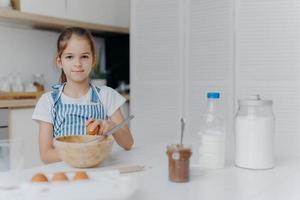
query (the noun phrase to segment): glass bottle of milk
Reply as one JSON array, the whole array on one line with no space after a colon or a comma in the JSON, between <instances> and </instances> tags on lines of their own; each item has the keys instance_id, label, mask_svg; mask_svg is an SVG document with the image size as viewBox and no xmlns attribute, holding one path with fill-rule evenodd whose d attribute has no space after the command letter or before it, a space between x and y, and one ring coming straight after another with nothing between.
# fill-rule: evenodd
<instances>
[{"instance_id":1,"label":"glass bottle of milk","mask_svg":"<svg viewBox=\"0 0 300 200\"><path fill-rule=\"evenodd\" d=\"M199 156L198 164L201 168L206 169L217 169L224 168L225 164L225 135L226 137L225 130L225 121L223 116L219 108L220 98L220 93L216 92L208 92L207 95L207 106L206 110L202 116L200 122L200 129L198 133L200 137Z\"/></svg>"}]
</instances>

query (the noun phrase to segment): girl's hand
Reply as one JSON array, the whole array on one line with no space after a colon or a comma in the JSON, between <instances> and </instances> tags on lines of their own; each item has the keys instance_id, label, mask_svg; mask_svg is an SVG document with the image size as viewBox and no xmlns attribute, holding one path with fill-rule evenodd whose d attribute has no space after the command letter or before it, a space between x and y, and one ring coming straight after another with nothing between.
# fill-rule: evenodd
<instances>
[{"instance_id":1,"label":"girl's hand","mask_svg":"<svg viewBox=\"0 0 300 200\"><path fill-rule=\"evenodd\" d=\"M91 118L87 121L86 122L86 133L89 135L95 135L99 134L100 126L100 124L94 122L98 122L95 119Z\"/></svg>"},{"instance_id":2,"label":"girl's hand","mask_svg":"<svg viewBox=\"0 0 300 200\"><path fill-rule=\"evenodd\" d=\"M116 124L111 120L98 120L91 118L86 122L87 129L87 133L90 135L102 135L106 132L112 129Z\"/></svg>"}]
</instances>

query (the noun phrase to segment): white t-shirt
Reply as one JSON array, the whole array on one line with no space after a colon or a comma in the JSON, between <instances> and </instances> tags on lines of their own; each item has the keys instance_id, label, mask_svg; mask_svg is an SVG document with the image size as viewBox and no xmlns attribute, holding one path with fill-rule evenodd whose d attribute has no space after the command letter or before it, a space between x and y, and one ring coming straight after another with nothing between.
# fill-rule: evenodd
<instances>
[{"instance_id":1,"label":"white t-shirt","mask_svg":"<svg viewBox=\"0 0 300 200\"><path fill-rule=\"evenodd\" d=\"M110 116L126 101L126 99L118 93L118 92L111 88L106 86L101 86L100 89L100 93L101 101L103 105L107 112L107 115ZM53 99L51 95L51 92L47 92L41 96L37 104L33 113L32 118L34 120L48 122L52 124L53 124L53 118L51 112L52 107L54 103ZM63 93L62 92L61 99L62 103L67 104L89 104L91 101L91 95L92 89L90 88L87 94L79 98L72 98L67 96Z\"/></svg>"}]
</instances>

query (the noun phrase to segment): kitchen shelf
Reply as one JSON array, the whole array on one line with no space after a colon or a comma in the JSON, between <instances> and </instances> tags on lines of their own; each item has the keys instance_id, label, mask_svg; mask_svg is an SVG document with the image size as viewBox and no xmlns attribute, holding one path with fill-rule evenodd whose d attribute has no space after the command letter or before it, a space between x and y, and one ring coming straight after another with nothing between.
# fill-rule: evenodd
<instances>
[{"instance_id":1,"label":"kitchen shelf","mask_svg":"<svg viewBox=\"0 0 300 200\"><path fill-rule=\"evenodd\" d=\"M130 29L126 28L113 26L105 25L90 23L79 21L60 18L41 15L22 12L17 10L5 9L0 9L0 21L24 25L39 29L56 30L58 31L63 29L66 27L76 26L88 29L95 35L109 33L128 34Z\"/></svg>"}]
</instances>

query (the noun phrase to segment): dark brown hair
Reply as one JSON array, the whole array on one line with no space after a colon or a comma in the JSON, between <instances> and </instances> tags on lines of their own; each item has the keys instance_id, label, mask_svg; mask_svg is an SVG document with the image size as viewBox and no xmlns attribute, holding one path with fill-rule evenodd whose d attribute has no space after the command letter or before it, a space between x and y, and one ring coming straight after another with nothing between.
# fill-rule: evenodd
<instances>
[{"instance_id":1,"label":"dark brown hair","mask_svg":"<svg viewBox=\"0 0 300 200\"><path fill-rule=\"evenodd\" d=\"M77 27L71 27L64 29L60 34L57 41L57 49L56 62L58 58L61 58L61 56L64 50L66 49L68 42L72 36L73 35L75 35L81 38L83 38L87 40L89 42L92 54L93 60L93 65L95 65L96 61L96 55L95 46L91 33L87 30L83 28ZM61 71L60 82L63 83L67 81L66 76L63 70Z\"/></svg>"}]
</instances>

